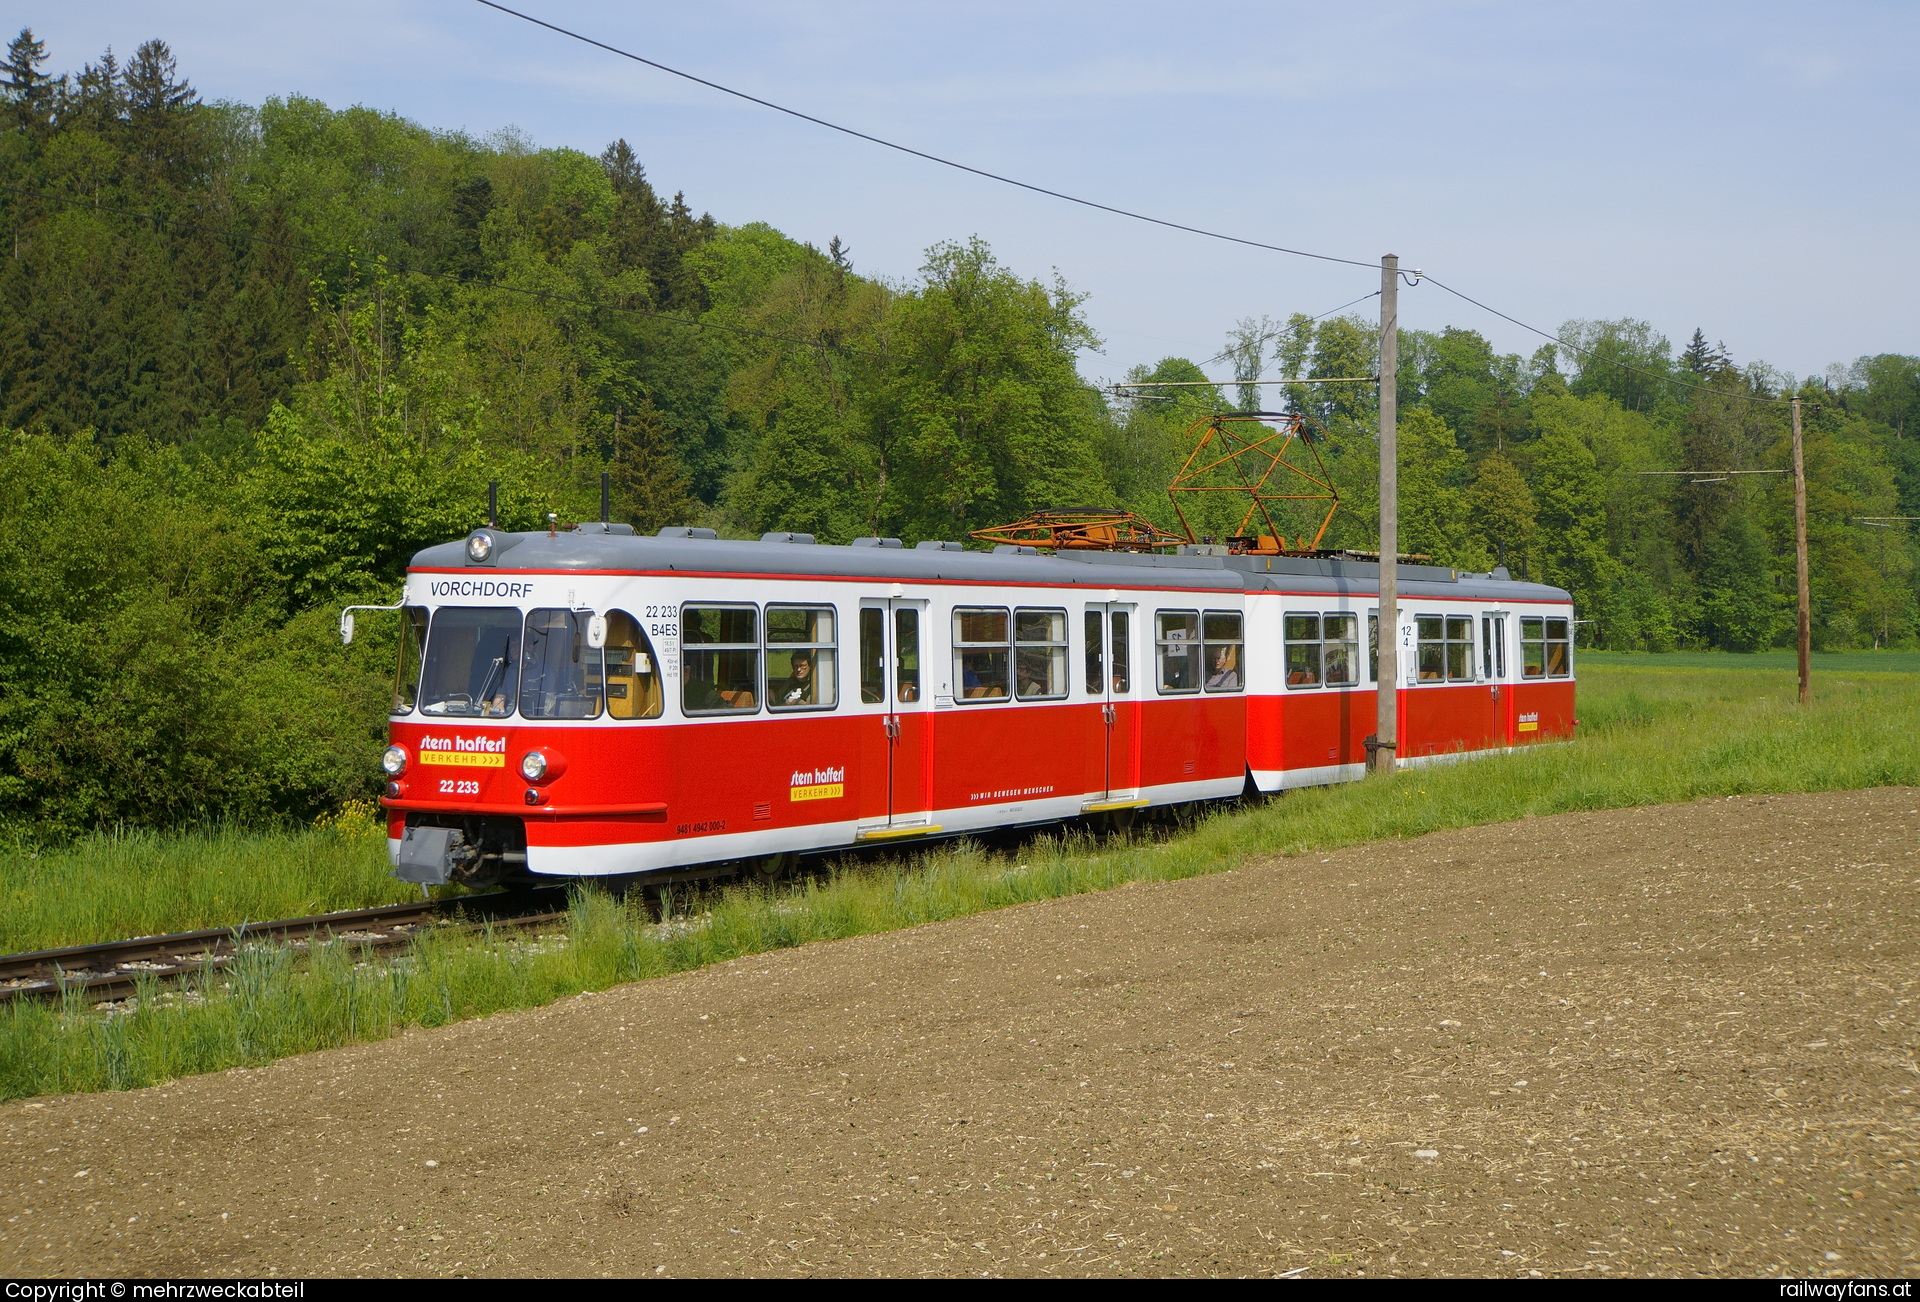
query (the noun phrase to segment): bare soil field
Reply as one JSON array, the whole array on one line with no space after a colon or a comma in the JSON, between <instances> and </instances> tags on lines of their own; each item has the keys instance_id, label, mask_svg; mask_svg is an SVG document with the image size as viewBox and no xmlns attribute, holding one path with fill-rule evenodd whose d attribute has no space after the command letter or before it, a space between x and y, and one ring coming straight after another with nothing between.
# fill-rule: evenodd
<instances>
[{"instance_id":1,"label":"bare soil field","mask_svg":"<svg viewBox=\"0 0 1920 1302\"><path fill-rule=\"evenodd\" d=\"M1230 873L1058 900L905 931L784 951L493 1018L131 1093L43 1099L0 1107L0 1274L1236 1275L1915 1274L1920 1248L1920 1138L1916 1134L1920 790L1887 789L1558 816L1256 864Z\"/></svg>"}]
</instances>

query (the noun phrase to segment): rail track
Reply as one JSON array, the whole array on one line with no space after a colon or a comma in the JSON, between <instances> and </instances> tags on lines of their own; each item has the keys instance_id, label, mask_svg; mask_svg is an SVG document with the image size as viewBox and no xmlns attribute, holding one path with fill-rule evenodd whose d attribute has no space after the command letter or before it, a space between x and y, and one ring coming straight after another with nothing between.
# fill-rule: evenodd
<instances>
[{"instance_id":1,"label":"rail track","mask_svg":"<svg viewBox=\"0 0 1920 1302\"><path fill-rule=\"evenodd\" d=\"M476 927L490 923L518 928L540 926L566 917L567 893L563 886L535 890L338 912L285 920L242 924L234 927L136 938L0 957L0 1004L19 999L57 999L77 994L91 1001L115 1000L133 994L143 980L175 980L230 964L244 945L268 942L302 947L318 943L345 943L375 951L403 948L424 931L442 927Z\"/></svg>"}]
</instances>

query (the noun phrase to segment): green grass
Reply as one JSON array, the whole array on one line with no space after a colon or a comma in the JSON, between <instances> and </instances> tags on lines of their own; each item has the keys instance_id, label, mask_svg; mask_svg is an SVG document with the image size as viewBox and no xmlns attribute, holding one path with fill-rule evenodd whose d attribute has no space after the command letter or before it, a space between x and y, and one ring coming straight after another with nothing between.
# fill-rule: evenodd
<instances>
[{"instance_id":1,"label":"green grass","mask_svg":"<svg viewBox=\"0 0 1920 1302\"><path fill-rule=\"evenodd\" d=\"M1579 651L1577 668L1583 677L1588 666L1616 668L1645 667L1767 670L1797 674L1797 652L1774 650L1749 654L1717 652L1681 652L1657 654L1623 652ZM1816 689L1824 676L1834 673L1920 673L1920 651L1813 652L1810 657L1810 670Z\"/></svg>"},{"instance_id":2,"label":"green grass","mask_svg":"<svg viewBox=\"0 0 1920 1302\"><path fill-rule=\"evenodd\" d=\"M402 965L358 967L349 953L326 952L298 971L288 952L262 947L193 998L149 996L131 1013L105 1018L82 1005L23 1005L0 1012L0 1097L132 1086L385 1035L405 1026L430 1026L787 946L881 931L1142 880L1169 880L1228 869L1252 859L1536 815L1746 793L1920 785L1920 754L1910 741L1920 717L1920 679L1897 674L1825 674L1810 710L1792 704L1792 675L1675 666L1659 657L1622 657L1618 664L1588 659L1582 672L1579 743L1406 772L1390 780L1296 793L1256 806L1208 813L1168 836L1102 845L1070 834L1030 842L1009 859L964 842L892 863L850 863L781 891L736 888L695 898L697 913L661 927L622 903L589 893L578 896L565 942L524 943L510 937L431 936Z\"/></svg>"},{"instance_id":3,"label":"green grass","mask_svg":"<svg viewBox=\"0 0 1920 1302\"><path fill-rule=\"evenodd\" d=\"M260 832L224 829L178 834L127 832L95 835L63 847L38 850L20 847L0 861L0 953L18 953L111 939L230 926L243 921L276 919L418 899L418 889L393 879L387 859L384 827L366 807L310 830Z\"/></svg>"}]
</instances>

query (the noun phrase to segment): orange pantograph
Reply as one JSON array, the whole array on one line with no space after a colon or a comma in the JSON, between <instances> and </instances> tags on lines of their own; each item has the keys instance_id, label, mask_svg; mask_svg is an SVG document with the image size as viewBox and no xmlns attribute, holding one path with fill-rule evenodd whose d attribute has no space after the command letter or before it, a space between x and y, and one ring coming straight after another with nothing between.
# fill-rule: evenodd
<instances>
[{"instance_id":1,"label":"orange pantograph","mask_svg":"<svg viewBox=\"0 0 1920 1302\"><path fill-rule=\"evenodd\" d=\"M1305 420L1300 415L1260 412L1214 413L1189 427L1188 438L1198 437L1185 463L1169 485L1169 495L1188 541L1193 541L1193 529L1181 504L1181 494L1228 493L1244 495L1249 503L1228 545L1236 552L1276 555L1317 554L1338 508L1340 499L1314 442L1305 437ZM1284 501L1327 502L1325 513L1312 537L1287 538L1274 523L1266 503ZM1288 471L1313 492L1275 492L1277 472ZM1314 465L1311 470L1288 459L1297 445L1306 449Z\"/></svg>"},{"instance_id":2,"label":"orange pantograph","mask_svg":"<svg viewBox=\"0 0 1920 1302\"><path fill-rule=\"evenodd\" d=\"M1181 505L1182 493L1229 493L1244 495L1249 502L1234 534L1225 543L1234 553L1274 555L1316 555L1340 503L1315 443L1306 438L1303 416L1261 412L1232 412L1209 415L1185 431L1195 445L1167 490L1183 532L1169 533L1141 515L1118 509L1060 509L1036 512L1014 523L971 531L970 536L981 541L1050 550L1152 551L1199 541ZM1327 502L1326 511L1312 537L1286 538L1275 524L1266 503L1282 501ZM1273 491L1276 475L1284 469L1313 491L1291 492ZM1296 444L1305 448L1313 461L1312 471L1288 459Z\"/></svg>"},{"instance_id":3,"label":"orange pantograph","mask_svg":"<svg viewBox=\"0 0 1920 1302\"><path fill-rule=\"evenodd\" d=\"M1192 539L1170 534L1146 519L1131 512L1109 509L1065 509L1037 512L1015 523L972 531L970 537L1002 545L1024 545L1054 550L1150 551L1187 542Z\"/></svg>"}]
</instances>

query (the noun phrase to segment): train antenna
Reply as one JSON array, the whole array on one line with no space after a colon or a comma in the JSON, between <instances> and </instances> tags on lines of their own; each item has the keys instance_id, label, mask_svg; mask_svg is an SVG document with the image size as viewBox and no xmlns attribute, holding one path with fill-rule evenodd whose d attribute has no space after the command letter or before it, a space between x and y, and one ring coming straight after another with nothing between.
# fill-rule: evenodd
<instances>
[{"instance_id":1,"label":"train antenna","mask_svg":"<svg viewBox=\"0 0 1920 1302\"><path fill-rule=\"evenodd\" d=\"M600 478L600 519L602 523L610 523L610 472L602 471Z\"/></svg>"}]
</instances>

